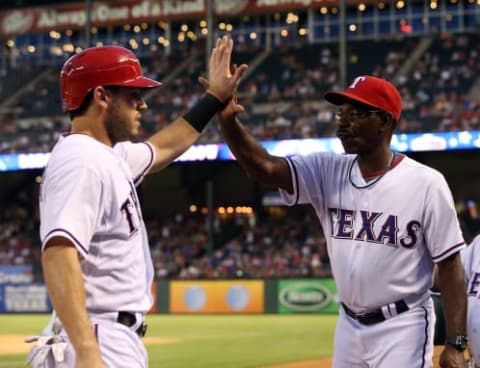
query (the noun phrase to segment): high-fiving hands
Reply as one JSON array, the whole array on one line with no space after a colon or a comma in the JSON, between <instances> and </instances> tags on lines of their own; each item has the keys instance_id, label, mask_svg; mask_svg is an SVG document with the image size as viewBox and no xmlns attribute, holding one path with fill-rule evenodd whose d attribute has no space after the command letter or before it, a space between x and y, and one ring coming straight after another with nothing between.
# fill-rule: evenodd
<instances>
[{"instance_id":1,"label":"high-fiving hands","mask_svg":"<svg viewBox=\"0 0 480 368\"><path fill-rule=\"evenodd\" d=\"M233 41L229 36L224 36L218 39L215 46L212 50L209 63L208 81L204 78L199 78L200 82L208 89L207 91L217 97L220 101L225 102L232 98L239 84L241 79L248 67L245 63L232 69L230 64L233 47Z\"/></svg>"}]
</instances>

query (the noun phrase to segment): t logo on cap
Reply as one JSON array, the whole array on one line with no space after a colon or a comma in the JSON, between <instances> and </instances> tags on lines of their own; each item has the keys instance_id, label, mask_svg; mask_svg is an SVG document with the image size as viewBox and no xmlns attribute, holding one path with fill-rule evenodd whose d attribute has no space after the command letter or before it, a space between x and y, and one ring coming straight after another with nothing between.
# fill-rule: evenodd
<instances>
[{"instance_id":1,"label":"t logo on cap","mask_svg":"<svg viewBox=\"0 0 480 368\"><path fill-rule=\"evenodd\" d=\"M355 79L348 88L355 88L358 83L366 80L367 79L363 76L358 76L360 77L356 77Z\"/></svg>"},{"instance_id":2,"label":"t logo on cap","mask_svg":"<svg viewBox=\"0 0 480 368\"><path fill-rule=\"evenodd\" d=\"M324 98L331 103L337 105L341 105L345 103L358 103L384 111L391 114L397 122L401 116L402 103L400 94L394 85L384 79L368 75L363 75L355 78L346 91L342 92L336 91L329 91L325 93Z\"/></svg>"}]
</instances>

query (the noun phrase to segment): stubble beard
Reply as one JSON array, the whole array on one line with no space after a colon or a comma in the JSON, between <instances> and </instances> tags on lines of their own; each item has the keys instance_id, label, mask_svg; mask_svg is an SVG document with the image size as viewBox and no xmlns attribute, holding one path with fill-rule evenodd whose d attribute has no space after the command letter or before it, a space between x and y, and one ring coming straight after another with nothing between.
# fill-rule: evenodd
<instances>
[{"instance_id":1,"label":"stubble beard","mask_svg":"<svg viewBox=\"0 0 480 368\"><path fill-rule=\"evenodd\" d=\"M131 141L135 138L135 134L132 133L131 124L128 118L125 114L121 114L117 106L115 105L110 105L107 109L106 113L105 124L105 128L113 146L118 142L127 141Z\"/></svg>"}]
</instances>

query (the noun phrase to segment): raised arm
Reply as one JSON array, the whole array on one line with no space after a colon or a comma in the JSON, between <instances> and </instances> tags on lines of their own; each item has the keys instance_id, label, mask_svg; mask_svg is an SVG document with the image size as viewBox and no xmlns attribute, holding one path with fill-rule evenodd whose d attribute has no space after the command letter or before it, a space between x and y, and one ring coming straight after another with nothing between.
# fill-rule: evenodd
<instances>
[{"instance_id":1,"label":"raised arm","mask_svg":"<svg viewBox=\"0 0 480 368\"><path fill-rule=\"evenodd\" d=\"M284 189L290 193L293 191L292 178L289 166L285 159L280 157L274 156L268 153L247 130L239 120L236 113L243 111L243 107L232 100L229 104L226 109L219 113L219 118L222 135L239 163L250 178L268 185Z\"/></svg>"},{"instance_id":2,"label":"raised arm","mask_svg":"<svg viewBox=\"0 0 480 368\"><path fill-rule=\"evenodd\" d=\"M214 115L225 107L224 103L231 98L240 80L247 68L247 64L239 67L231 74L230 67L231 55L233 47L233 42L229 37L225 36L222 38L218 39L216 45L211 54L209 64L209 87L206 93L194 107L182 117L178 119L171 124L154 135L148 141L154 146L156 153L156 160L151 171L157 171L163 168L172 162L190 147L198 138L207 124Z\"/></svg>"}]
</instances>

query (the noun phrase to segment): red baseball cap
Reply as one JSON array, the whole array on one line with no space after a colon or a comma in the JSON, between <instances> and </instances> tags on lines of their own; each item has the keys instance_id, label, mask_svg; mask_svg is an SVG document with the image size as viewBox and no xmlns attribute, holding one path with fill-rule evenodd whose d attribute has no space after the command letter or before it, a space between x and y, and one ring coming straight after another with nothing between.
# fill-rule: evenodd
<instances>
[{"instance_id":1,"label":"red baseball cap","mask_svg":"<svg viewBox=\"0 0 480 368\"><path fill-rule=\"evenodd\" d=\"M376 77L368 75L363 75L355 78L354 80L344 92L333 91L329 91L324 94L324 98L332 104L339 105L350 102L358 102L381 110L392 114L394 118L398 121L400 117L402 108L402 102L400 94L396 87L386 80Z\"/></svg>"}]
</instances>

